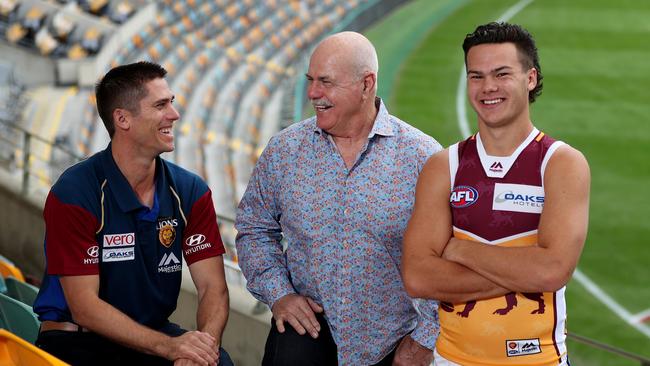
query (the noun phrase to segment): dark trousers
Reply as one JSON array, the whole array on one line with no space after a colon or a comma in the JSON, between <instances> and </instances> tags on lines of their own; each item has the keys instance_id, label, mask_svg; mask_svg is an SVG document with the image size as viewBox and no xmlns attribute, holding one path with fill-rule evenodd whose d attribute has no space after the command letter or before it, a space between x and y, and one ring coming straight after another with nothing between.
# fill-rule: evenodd
<instances>
[{"instance_id":1,"label":"dark trousers","mask_svg":"<svg viewBox=\"0 0 650 366\"><path fill-rule=\"evenodd\" d=\"M173 365L172 361L159 357L142 353L116 343L95 333L87 332L51 330L40 333L35 343L38 347L73 366L134 365L142 365L163 366ZM186 332L176 324L168 323L168 325L158 330L172 337L178 336ZM233 364L226 350L220 349L220 358L219 365L232 366Z\"/></svg>"},{"instance_id":2,"label":"dark trousers","mask_svg":"<svg viewBox=\"0 0 650 366\"><path fill-rule=\"evenodd\" d=\"M296 365L305 366L332 366L337 365L337 348L327 323L323 315L317 313L316 316L321 328L318 338L314 339L308 334L302 335L298 334L290 324L285 323L285 333L279 333L275 324L275 319L272 319L270 332L266 342L262 366L292 366ZM390 366L394 357L395 350L394 350L375 366Z\"/></svg>"}]
</instances>

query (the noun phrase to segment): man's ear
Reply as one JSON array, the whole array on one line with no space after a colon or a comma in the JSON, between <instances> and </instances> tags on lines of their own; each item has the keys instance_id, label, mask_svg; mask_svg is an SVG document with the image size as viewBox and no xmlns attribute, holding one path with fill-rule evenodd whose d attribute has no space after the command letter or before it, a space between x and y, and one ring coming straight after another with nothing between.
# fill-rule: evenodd
<instances>
[{"instance_id":1,"label":"man's ear","mask_svg":"<svg viewBox=\"0 0 650 366\"><path fill-rule=\"evenodd\" d=\"M376 75L373 73L369 73L364 77L363 82L363 87L364 99L373 91L376 83Z\"/></svg>"},{"instance_id":2,"label":"man's ear","mask_svg":"<svg viewBox=\"0 0 650 366\"><path fill-rule=\"evenodd\" d=\"M127 130L130 128L131 116L130 112L126 109L116 108L113 112L113 118L114 124L116 129Z\"/></svg>"},{"instance_id":3,"label":"man's ear","mask_svg":"<svg viewBox=\"0 0 650 366\"><path fill-rule=\"evenodd\" d=\"M537 87L538 81L537 79L538 75L537 69L533 67L528 72L528 90L531 91Z\"/></svg>"}]
</instances>

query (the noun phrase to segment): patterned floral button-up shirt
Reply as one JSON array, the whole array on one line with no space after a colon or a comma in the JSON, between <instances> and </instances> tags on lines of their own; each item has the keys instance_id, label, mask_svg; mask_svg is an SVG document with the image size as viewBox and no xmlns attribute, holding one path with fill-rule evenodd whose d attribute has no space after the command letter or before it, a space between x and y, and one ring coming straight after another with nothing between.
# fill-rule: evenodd
<instances>
[{"instance_id":1,"label":"patterned floral button-up shirt","mask_svg":"<svg viewBox=\"0 0 650 366\"><path fill-rule=\"evenodd\" d=\"M272 138L258 161L238 210L236 224L238 232L236 243L241 268L247 280L247 288L257 299L271 306L281 297L294 293L309 296L324 307L325 316L337 346L339 365L365 365L377 363L395 348L400 340L408 333L421 344L433 350L439 330L436 301L417 301L420 316L413 301L406 293L400 275L401 250L403 235L412 211L418 174L429 156L442 148L435 140L388 113L383 103L378 98L379 111L367 141L351 170L347 168L331 136L317 127L315 117L290 126ZM286 252L281 243L283 236L286 240Z\"/></svg>"}]
</instances>

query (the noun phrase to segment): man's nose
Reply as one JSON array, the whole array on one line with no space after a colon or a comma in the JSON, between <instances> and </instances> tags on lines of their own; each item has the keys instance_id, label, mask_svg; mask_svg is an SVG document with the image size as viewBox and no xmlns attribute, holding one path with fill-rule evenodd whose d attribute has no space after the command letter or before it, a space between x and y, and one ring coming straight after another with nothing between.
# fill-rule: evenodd
<instances>
[{"instance_id":1,"label":"man's nose","mask_svg":"<svg viewBox=\"0 0 650 366\"><path fill-rule=\"evenodd\" d=\"M318 99L323 96L322 95L322 90L318 82L316 81L310 81L307 90L307 95L310 100L317 99Z\"/></svg>"}]
</instances>

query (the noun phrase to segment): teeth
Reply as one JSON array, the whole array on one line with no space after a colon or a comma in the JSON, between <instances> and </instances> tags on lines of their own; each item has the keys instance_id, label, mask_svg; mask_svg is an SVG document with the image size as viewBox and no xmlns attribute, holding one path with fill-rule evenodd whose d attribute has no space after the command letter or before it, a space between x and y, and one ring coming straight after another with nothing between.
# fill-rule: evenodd
<instances>
[{"instance_id":1,"label":"teeth","mask_svg":"<svg viewBox=\"0 0 650 366\"><path fill-rule=\"evenodd\" d=\"M503 99L499 98L498 99L488 100L484 100L483 103L489 105L491 105L499 103L503 101Z\"/></svg>"},{"instance_id":2,"label":"teeth","mask_svg":"<svg viewBox=\"0 0 650 366\"><path fill-rule=\"evenodd\" d=\"M171 129L167 128L163 129L161 129L160 132L164 134L169 134L171 133Z\"/></svg>"}]
</instances>

